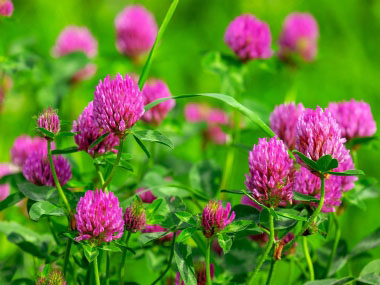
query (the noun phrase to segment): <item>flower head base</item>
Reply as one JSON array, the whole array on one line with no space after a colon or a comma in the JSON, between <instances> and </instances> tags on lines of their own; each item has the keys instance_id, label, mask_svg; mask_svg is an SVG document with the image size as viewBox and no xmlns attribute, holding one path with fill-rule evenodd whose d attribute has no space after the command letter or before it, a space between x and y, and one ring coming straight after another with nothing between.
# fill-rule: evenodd
<instances>
[{"instance_id":1,"label":"flower head base","mask_svg":"<svg viewBox=\"0 0 380 285\"><path fill-rule=\"evenodd\" d=\"M68 26L61 32L59 36L53 49L53 54L57 57L63 56L71 53L80 51L85 53L88 58L92 58L97 55L97 50L98 44L96 40L88 29L87 27L72 26Z\"/></svg>"},{"instance_id":2,"label":"flower head base","mask_svg":"<svg viewBox=\"0 0 380 285\"><path fill-rule=\"evenodd\" d=\"M270 125L272 129L280 139L284 141L286 145L289 149L294 149L296 140L296 125L299 117L305 108L303 106L300 102L297 106L295 103L287 103L275 107L274 111L270 114Z\"/></svg>"},{"instance_id":3,"label":"flower head base","mask_svg":"<svg viewBox=\"0 0 380 285\"><path fill-rule=\"evenodd\" d=\"M257 145L254 145L253 149L249 154L249 174L247 174L245 183L247 188L251 191L252 196L258 201L267 206L277 206L281 203L285 203L292 200L293 195L292 188L292 182L294 175L293 162L289 155L285 144L280 140L275 137L268 141L264 138L260 139Z\"/></svg>"},{"instance_id":4,"label":"flower head base","mask_svg":"<svg viewBox=\"0 0 380 285\"><path fill-rule=\"evenodd\" d=\"M157 197L153 194L151 190L148 190L144 188L140 188L136 190L136 194L138 194L140 199L141 199L143 203L147 203L151 204L153 201L157 199Z\"/></svg>"},{"instance_id":5,"label":"flower head base","mask_svg":"<svg viewBox=\"0 0 380 285\"><path fill-rule=\"evenodd\" d=\"M139 201L135 201L131 206L126 209L124 216L125 228L127 231L134 232L140 231L145 227L146 221L146 215L145 210L142 204L143 203Z\"/></svg>"},{"instance_id":6,"label":"flower head base","mask_svg":"<svg viewBox=\"0 0 380 285\"><path fill-rule=\"evenodd\" d=\"M48 158L46 153L36 152L30 154L26 160L23 167L23 174L25 178L34 184L40 186L55 186L55 184L50 165ZM65 185L72 177L71 167L68 161L63 156L59 155L53 156L53 161L57 175L59 181L61 185Z\"/></svg>"},{"instance_id":7,"label":"flower head base","mask_svg":"<svg viewBox=\"0 0 380 285\"><path fill-rule=\"evenodd\" d=\"M52 110L50 107L46 110L38 117L37 122L37 127L39 128L43 128L56 135L59 133L60 129L60 121L56 110ZM46 137L41 131L41 135L48 139L47 135Z\"/></svg>"},{"instance_id":8,"label":"flower head base","mask_svg":"<svg viewBox=\"0 0 380 285\"><path fill-rule=\"evenodd\" d=\"M0 3L0 16L4 16L8 17L12 16L14 9L14 8L13 4L11 0L1 0Z\"/></svg>"},{"instance_id":9,"label":"flower head base","mask_svg":"<svg viewBox=\"0 0 380 285\"><path fill-rule=\"evenodd\" d=\"M197 281L197 285L205 285L207 284L206 269L206 264L203 262L198 262L194 264L194 267ZM175 285L185 285L184 281L181 280L181 277L179 272L177 272L176 276ZM214 264L210 264L210 271L211 279L215 278L214 277Z\"/></svg>"},{"instance_id":10,"label":"flower head base","mask_svg":"<svg viewBox=\"0 0 380 285\"><path fill-rule=\"evenodd\" d=\"M225 42L243 62L244 61L255 59L266 59L272 56L273 53L271 49L271 35L269 27L266 23L261 21L252 15L246 14L237 17L230 23L226 30L224 37Z\"/></svg>"},{"instance_id":11,"label":"flower head base","mask_svg":"<svg viewBox=\"0 0 380 285\"><path fill-rule=\"evenodd\" d=\"M79 233L79 237L75 237L76 241L87 240L98 245L104 242L109 242L113 240L121 238L124 232L124 225L122 209L119 204L118 198L111 192L108 193L104 192L100 189L94 191L88 190L85 194L85 196L80 199L77 205L75 217L76 221L76 227Z\"/></svg>"},{"instance_id":12,"label":"flower head base","mask_svg":"<svg viewBox=\"0 0 380 285\"><path fill-rule=\"evenodd\" d=\"M171 97L171 94L165 82L161 80L151 80L144 85L142 92L144 99L144 106L158 99L163 98ZM163 102L146 111L142 117L142 121L149 123L155 126L158 126L166 116L170 110L174 108L175 104L175 101L171 99Z\"/></svg>"},{"instance_id":13,"label":"flower head base","mask_svg":"<svg viewBox=\"0 0 380 285\"><path fill-rule=\"evenodd\" d=\"M96 86L93 104L93 113L94 119L99 127L103 129L107 132L111 132L120 137L124 136L127 130L131 128L144 113L144 100L138 86L130 76L126 75L123 77L119 74L113 79L108 76Z\"/></svg>"},{"instance_id":14,"label":"flower head base","mask_svg":"<svg viewBox=\"0 0 380 285\"><path fill-rule=\"evenodd\" d=\"M301 57L304 61L313 61L316 55L317 51L317 41L319 36L319 32L318 25L316 21L312 15L308 13L292 13L286 17L278 43L280 48L278 53L279 57L283 59L287 59L293 55L297 55Z\"/></svg>"},{"instance_id":15,"label":"flower head base","mask_svg":"<svg viewBox=\"0 0 380 285\"><path fill-rule=\"evenodd\" d=\"M223 230L225 227L233 221L235 217L235 213L233 211L230 216L231 208L230 203L227 203L225 210L220 201L210 201L204 209L202 215L201 224L203 228L203 233L207 239Z\"/></svg>"},{"instance_id":16,"label":"flower head base","mask_svg":"<svg viewBox=\"0 0 380 285\"><path fill-rule=\"evenodd\" d=\"M45 139L38 137L32 138L26 135L23 135L16 138L10 151L10 154L12 163L21 168L22 168L26 160L31 153L40 152L47 156L47 142Z\"/></svg>"},{"instance_id":17,"label":"flower head base","mask_svg":"<svg viewBox=\"0 0 380 285\"><path fill-rule=\"evenodd\" d=\"M78 118L73 124L72 132L79 132L73 137L77 145L79 150L83 150L89 153L93 157L103 154L110 151L115 152L117 151L113 148L119 144L119 139L115 135L111 133L101 142L95 146L90 149L90 145L96 141L96 140L107 132L101 130L97 125L94 120L93 113L93 102L91 101Z\"/></svg>"},{"instance_id":18,"label":"flower head base","mask_svg":"<svg viewBox=\"0 0 380 285\"><path fill-rule=\"evenodd\" d=\"M374 135L376 131L376 123L373 118L370 106L368 103L361 101L356 101L353 99L350 101L335 103L330 103L327 110L329 110L341 129L342 136L348 140L355 138L365 137L369 137Z\"/></svg>"},{"instance_id":19,"label":"flower head base","mask_svg":"<svg viewBox=\"0 0 380 285\"><path fill-rule=\"evenodd\" d=\"M324 110L318 106L316 110L306 109L299 118L296 129L296 149L312 160L316 161L323 156L329 155L338 160L339 164L343 163L347 158L349 152L344 145L345 139L341 137L341 130L337 123L328 110L322 111ZM297 155L297 161L306 168L307 166Z\"/></svg>"},{"instance_id":20,"label":"flower head base","mask_svg":"<svg viewBox=\"0 0 380 285\"><path fill-rule=\"evenodd\" d=\"M141 5L135 5L131 6L127 6L122 12L118 14L115 20L116 35L117 39L116 44L118 51L132 58L135 58L144 53L148 52L152 47L156 38L158 28L153 15Z\"/></svg>"}]
</instances>

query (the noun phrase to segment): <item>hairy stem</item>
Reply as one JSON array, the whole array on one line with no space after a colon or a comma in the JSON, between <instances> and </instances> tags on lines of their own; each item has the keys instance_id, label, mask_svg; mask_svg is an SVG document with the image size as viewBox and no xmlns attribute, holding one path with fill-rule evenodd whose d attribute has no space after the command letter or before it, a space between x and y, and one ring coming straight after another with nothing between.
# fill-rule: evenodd
<instances>
[{"instance_id":1,"label":"hairy stem","mask_svg":"<svg viewBox=\"0 0 380 285\"><path fill-rule=\"evenodd\" d=\"M165 269L161 274L152 284L152 285L156 284L163 278L170 268L174 254L174 249L177 233L177 231L175 231L173 235L173 237L172 241L170 254L167 267Z\"/></svg>"},{"instance_id":2,"label":"hairy stem","mask_svg":"<svg viewBox=\"0 0 380 285\"><path fill-rule=\"evenodd\" d=\"M120 139L117 156L115 160L110 174L104 183L103 182L102 188L108 192L106 189L107 187L110 183L115 173L120 161L123 150L123 145L125 137L120 138Z\"/></svg>"},{"instance_id":3,"label":"hairy stem","mask_svg":"<svg viewBox=\"0 0 380 285\"><path fill-rule=\"evenodd\" d=\"M94 276L96 285L100 285L99 271L98 268L98 257L96 257L93 262L94 272Z\"/></svg>"},{"instance_id":4,"label":"hairy stem","mask_svg":"<svg viewBox=\"0 0 380 285\"><path fill-rule=\"evenodd\" d=\"M125 243L125 248L123 249L121 265L120 266L120 270L119 274L121 283L122 285L124 284L125 272L125 263L127 250L126 248L128 245L129 240L131 236L131 232L129 230L127 236L126 234Z\"/></svg>"},{"instance_id":5,"label":"hairy stem","mask_svg":"<svg viewBox=\"0 0 380 285\"><path fill-rule=\"evenodd\" d=\"M263 254L258 261L255 269L249 278L248 283L249 285L253 285L254 284L254 280L257 274L261 268L271 249L274 241L274 223L273 216L271 215L269 215L269 222L270 236Z\"/></svg>"},{"instance_id":6,"label":"hairy stem","mask_svg":"<svg viewBox=\"0 0 380 285\"><path fill-rule=\"evenodd\" d=\"M333 219L335 226L335 233L333 247L331 252L326 270L326 277L328 277L331 269L332 264L334 260L338 246L341 234L338 218L336 214L337 213L332 213Z\"/></svg>"},{"instance_id":7,"label":"hairy stem","mask_svg":"<svg viewBox=\"0 0 380 285\"><path fill-rule=\"evenodd\" d=\"M53 161L51 147L51 141L49 140L47 140L48 148L48 157L53 177L54 182L57 189L61 198L63 201L67 209L68 213L71 213L71 208L65 195L58 179L57 175Z\"/></svg>"},{"instance_id":8,"label":"hairy stem","mask_svg":"<svg viewBox=\"0 0 380 285\"><path fill-rule=\"evenodd\" d=\"M210 239L207 239L206 259L206 275L207 285L211 285L212 284L210 268L211 247L212 243L212 238L208 238Z\"/></svg>"},{"instance_id":9,"label":"hairy stem","mask_svg":"<svg viewBox=\"0 0 380 285\"><path fill-rule=\"evenodd\" d=\"M309 270L310 280L311 281L315 280L314 279L314 270L312 261L310 256L307 242L307 238L304 236L303 235L302 240L304 253Z\"/></svg>"}]
</instances>

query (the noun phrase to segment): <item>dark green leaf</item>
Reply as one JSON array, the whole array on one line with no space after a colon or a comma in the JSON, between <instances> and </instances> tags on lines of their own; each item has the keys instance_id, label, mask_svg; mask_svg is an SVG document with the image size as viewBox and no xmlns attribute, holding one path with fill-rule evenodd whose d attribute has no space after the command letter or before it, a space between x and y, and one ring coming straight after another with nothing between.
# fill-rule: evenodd
<instances>
[{"instance_id":1,"label":"dark green leaf","mask_svg":"<svg viewBox=\"0 0 380 285\"><path fill-rule=\"evenodd\" d=\"M89 263L92 263L97 257L99 253L98 249L87 244L83 244L83 243L81 244L86 258Z\"/></svg>"},{"instance_id":2,"label":"dark green leaf","mask_svg":"<svg viewBox=\"0 0 380 285\"><path fill-rule=\"evenodd\" d=\"M155 130L142 130L140 131L135 131L134 130L133 135L136 136L142 141L154 142L162 144L171 148L174 148L174 146L170 139L165 136L159 132Z\"/></svg>"},{"instance_id":3,"label":"dark green leaf","mask_svg":"<svg viewBox=\"0 0 380 285\"><path fill-rule=\"evenodd\" d=\"M326 171L331 169L332 168L328 169L328 168L330 164L333 159L331 155L327 154L329 155L325 155L319 158L317 162L318 168L323 171Z\"/></svg>"},{"instance_id":4,"label":"dark green leaf","mask_svg":"<svg viewBox=\"0 0 380 285\"><path fill-rule=\"evenodd\" d=\"M250 225L253 224L253 221L245 220L236 220L234 221L225 227L225 229L221 232L224 233L233 233L241 231L245 229Z\"/></svg>"},{"instance_id":5,"label":"dark green leaf","mask_svg":"<svg viewBox=\"0 0 380 285\"><path fill-rule=\"evenodd\" d=\"M191 251L191 247L186 245L182 243L177 243L175 244L174 253L176 262L178 270L179 270L181 278L186 285L197 285L197 281L195 275L193 264Z\"/></svg>"},{"instance_id":6,"label":"dark green leaf","mask_svg":"<svg viewBox=\"0 0 380 285\"><path fill-rule=\"evenodd\" d=\"M291 219L299 221L307 221L307 218L298 215L298 211L290 209L279 209L275 212L280 216L285 217Z\"/></svg>"},{"instance_id":7,"label":"dark green leaf","mask_svg":"<svg viewBox=\"0 0 380 285\"><path fill-rule=\"evenodd\" d=\"M343 277L345 278L338 279L334 278L328 279L318 280L306 282L305 285L342 285L350 283L356 278L352 277Z\"/></svg>"},{"instance_id":8,"label":"dark green leaf","mask_svg":"<svg viewBox=\"0 0 380 285\"><path fill-rule=\"evenodd\" d=\"M189 175L190 183L192 188L204 193L210 198L214 198L217 194L221 182L222 176L222 171L219 165L215 161L211 160L207 160L194 164L190 170Z\"/></svg>"},{"instance_id":9,"label":"dark green leaf","mask_svg":"<svg viewBox=\"0 0 380 285\"><path fill-rule=\"evenodd\" d=\"M307 165L312 169L319 172L320 171L322 170L317 163L300 152L295 150L293 150L293 154L294 153L299 156L300 159Z\"/></svg>"},{"instance_id":10,"label":"dark green leaf","mask_svg":"<svg viewBox=\"0 0 380 285\"><path fill-rule=\"evenodd\" d=\"M224 233L219 233L218 236L218 242L220 246L223 250L224 254L227 254L229 251L232 245L232 241L231 237Z\"/></svg>"},{"instance_id":11,"label":"dark green leaf","mask_svg":"<svg viewBox=\"0 0 380 285\"><path fill-rule=\"evenodd\" d=\"M99 249L112 252L122 252L120 248L117 246L109 244L104 244L100 247L99 248Z\"/></svg>"},{"instance_id":12,"label":"dark green leaf","mask_svg":"<svg viewBox=\"0 0 380 285\"><path fill-rule=\"evenodd\" d=\"M59 137L67 137L74 136L78 133L76 133L69 131L62 131L56 136Z\"/></svg>"},{"instance_id":13,"label":"dark green leaf","mask_svg":"<svg viewBox=\"0 0 380 285\"><path fill-rule=\"evenodd\" d=\"M380 259L378 259L370 262L363 268L357 281L359 281L362 283L367 284L376 285L380 284Z\"/></svg>"},{"instance_id":14,"label":"dark green leaf","mask_svg":"<svg viewBox=\"0 0 380 285\"><path fill-rule=\"evenodd\" d=\"M224 189L222 190L221 191L221 192L226 193L236 194L240 195L244 195L245 193L244 191L240 190L230 190Z\"/></svg>"},{"instance_id":15,"label":"dark green leaf","mask_svg":"<svg viewBox=\"0 0 380 285\"><path fill-rule=\"evenodd\" d=\"M55 134L47 130L48 129L38 127L37 130L45 136L49 138L54 139L55 135Z\"/></svg>"},{"instance_id":16,"label":"dark green leaf","mask_svg":"<svg viewBox=\"0 0 380 285\"><path fill-rule=\"evenodd\" d=\"M63 208L58 207L47 201L40 201L33 204L29 211L29 215L32 220L37 221L42 217L45 216L64 216L65 212Z\"/></svg>"},{"instance_id":17,"label":"dark green leaf","mask_svg":"<svg viewBox=\"0 0 380 285\"><path fill-rule=\"evenodd\" d=\"M367 251L373 248L380 246L380 228L377 229L377 230L362 240L353 248L349 254L350 259L351 258L362 253Z\"/></svg>"},{"instance_id":18,"label":"dark green leaf","mask_svg":"<svg viewBox=\"0 0 380 285\"><path fill-rule=\"evenodd\" d=\"M5 199L1 201L0 202L0 211L1 211L12 206L20 201L26 197L21 192L17 192L10 195Z\"/></svg>"},{"instance_id":19,"label":"dark green leaf","mask_svg":"<svg viewBox=\"0 0 380 285\"><path fill-rule=\"evenodd\" d=\"M72 153L77 152L79 151L77 146L71 146L73 147L68 147L64 149L57 149L52 151L52 153L53 155L62 154Z\"/></svg>"},{"instance_id":20,"label":"dark green leaf","mask_svg":"<svg viewBox=\"0 0 380 285\"><path fill-rule=\"evenodd\" d=\"M106 133L104 134L94 141L89 147L89 149L91 149L103 141L110 133Z\"/></svg>"},{"instance_id":21,"label":"dark green leaf","mask_svg":"<svg viewBox=\"0 0 380 285\"><path fill-rule=\"evenodd\" d=\"M353 176L364 175L364 172L362 170L358 170L354 169L352 170L347 170L343 172L336 172L330 171L326 173L337 176Z\"/></svg>"},{"instance_id":22,"label":"dark green leaf","mask_svg":"<svg viewBox=\"0 0 380 285\"><path fill-rule=\"evenodd\" d=\"M160 232L148 233L140 235L138 239L141 244L144 245L150 242L165 236L166 235L171 231L166 231L168 232Z\"/></svg>"},{"instance_id":23,"label":"dark green leaf","mask_svg":"<svg viewBox=\"0 0 380 285\"><path fill-rule=\"evenodd\" d=\"M137 136L133 135L133 136L135 140L138 144L142 150L143 150L149 160L150 157L150 153L149 152L143 143Z\"/></svg>"},{"instance_id":24,"label":"dark green leaf","mask_svg":"<svg viewBox=\"0 0 380 285\"><path fill-rule=\"evenodd\" d=\"M19 189L24 195L32 200L37 201L43 201L47 200L54 195L54 192L56 192L55 188L54 188L50 186L37 186L29 182L24 182L18 184Z\"/></svg>"},{"instance_id":25,"label":"dark green leaf","mask_svg":"<svg viewBox=\"0 0 380 285\"><path fill-rule=\"evenodd\" d=\"M248 220L258 224L259 221L260 211L254 207L247 205L239 204L235 206L231 210L235 212L235 220Z\"/></svg>"},{"instance_id":26,"label":"dark green leaf","mask_svg":"<svg viewBox=\"0 0 380 285\"><path fill-rule=\"evenodd\" d=\"M196 225L196 221L191 213L185 212L186 211L181 211L174 214L182 221L182 222L193 225Z\"/></svg>"},{"instance_id":27,"label":"dark green leaf","mask_svg":"<svg viewBox=\"0 0 380 285\"><path fill-rule=\"evenodd\" d=\"M198 229L195 227L190 227L188 228L184 228L186 229L182 230L176 241L176 242L180 243L185 241L193 235Z\"/></svg>"},{"instance_id":28,"label":"dark green leaf","mask_svg":"<svg viewBox=\"0 0 380 285\"><path fill-rule=\"evenodd\" d=\"M320 201L316 198L312 196L307 195L297 192L293 192L294 196L293 194L293 199L299 201L317 202L318 202Z\"/></svg>"}]
</instances>

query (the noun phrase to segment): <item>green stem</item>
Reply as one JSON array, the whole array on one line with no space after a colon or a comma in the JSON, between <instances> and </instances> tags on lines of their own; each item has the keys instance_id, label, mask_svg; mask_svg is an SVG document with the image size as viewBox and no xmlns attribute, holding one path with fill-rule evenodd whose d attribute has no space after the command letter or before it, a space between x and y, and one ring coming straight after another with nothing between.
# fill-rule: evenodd
<instances>
[{"instance_id":1,"label":"green stem","mask_svg":"<svg viewBox=\"0 0 380 285\"><path fill-rule=\"evenodd\" d=\"M63 274L66 278L67 266L69 262L70 250L71 252L72 239L68 238L67 244L65 252L64 263L63 270Z\"/></svg>"},{"instance_id":2,"label":"green stem","mask_svg":"<svg viewBox=\"0 0 380 285\"><path fill-rule=\"evenodd\" d=\"M234 160L234 155L235 151L233 147L231 146L229 146L229 147L225 163L225 166L221 184L220 189L226 189L227 187L229 178L232 171L233 164Z\"/></svg>"},{"instance_id":3,"label":"green stem","mask_svg":"<svg viewBox=\"0 0 380 285\"><path fill-rule=\"evenodd\" d=\"M174 233L172 241L170 254L167 267L166 268L161 274L152 284L152 285L156 284L163 278L170 268L170 266L171 266L174 253L174 249L177 233L177 231L174 231Z\"/></svg>"},{"instance_id":4,"label":"green stem","mask_svg":"<svg viewBox=\"0 0 380 285\"><path fill-rule=\"evenodd\" d=\"M268 276L267 280L266 285L270 285L271 284L271 280L273 275L273 271L274 272L277 260L273 258L271 262L270 270Z\"/></svg>"},{"instance_id":5,"label":"green stem","mask_svg":"<svg viewBox=\"0 0 380 285\"><path fill-rule=\"evenodd\" d=\"M302 231L298 232L294 239L290 242L288 243L286 247L289 248L293 245L296 240L308 229L310 225L318 215L321 211L322 208L324 204L325 196L325 179L323 174L320 174L321 186L320 200L318 206L308 220L304 225L301 230Z\"/></svg>"},{"instance_id":6,"label":"green stem","mask_svg":"<svg viewBox=\"0 0 380 285\"><path fill-rule=\"evenodd\" d=\"M99 167L97 164L94 164L98 178L101 186L104 184L104 179Z\"/></svg>"},{"instance_id":7,"label":"green stem","mask_svg":"<svg viewBox=\"0 0 380 285\"><path fill-rule=\"evenodd\" d=\"M117 156L113 165L111 172L109 176L103 184L102 189L106 190L106 188L110 183L118 167L121 157L123 150L123 145L125 137L120 138L120 139Z\"/></svg>"},{"instance_id":8,"label":"green stem","mask_svg":"<svg viewBox=\"0 0 380 285\"><path fill-rule=\"evenodd\" d=\"M310 256L308 247L307 243L307 239L304 235L302 238L303 246L304 253L309 270L310 277L310 281L313 281L314 279L314 270L312 261Z\"/></svg>"},{"instance_id":9,"label":"green stem","mask_svg":"<svg viewBox=\"0 0 380 285\"><path fill-rule=\"evenodd\" d=\"M56 243L56 245L60 245L60 243L54 230L50 217L48 215L47 220L48 226Z\"/></svg>"},{"instance_id":10,"label":"green stem","mask_svg":"<svg viewBox=\"0 0 380 285\"><path fill-rule=\"evenodd\" d=\"M50 165L50 166L55 184L60 196L64 203L67 209L68 213L71 213L71 208L65 195L58 179L53 161L51 147L51 141L49 140L47 140L48 146L48 157Z\"/></svg>"},{"instance_id":11,"label":"green stem","mask_svg":"<svg viewBox=\"0 0 380 285\"><path fill-rule=\"evenodd\" d=\"M110 252L106 252L106 285L110 284L109 283L110 271Z\"/></svg>"},{"instance_id":12,"label":"green stem","mask_svg":"<svg viewBox=\"0 0 380 285\"><path fill-rule=\"evenodd\" d=\"M292 284L292 280L294 268L294 258L292 255L289 260L289 272L287 280L287 284L289 285Z\"/></svg>"},{"instance_id":13,"label":"green stem","mask_svg":"<svg viewBox=\"0 0 380 285\"><path fill-rule=\"evenodd\" d=\"M122 259L120 267L120 271L119 274L121 282L122 285L124 284L125 272L125 263L127 250L126 248L128 245L129 240L131 236L131 232L129 230L127 236L126 234L125 243L125 248L123 250L122 255Z\"/></svg>"},{"instance_id":14,"label":"green stem","mask_svg":"<svg viewBox=\"0 0 380 285\"><path fill-rule=\"evenodd\" d=\"M93 262L94 272L95 281L96 285L100 285L99 271L98 268L98 257L96 257Z\"/></svg>"},{"instance_id":15,"label":"green stem","mask_svg":"<svg viewBox=\"0 0 380 285\"><path fill-rule=\"evenodd\" d=\"M249 285L253 285L254 284L254 280L257 274L261 268L271 249L274 241L274 223L273 216L271 215L269 215L269 222L270 236L263 254L258 261L255 269L251 276L249 278L248 283Z\"/></svg>"},{"instance_id":16,"label":"green stem","mask_svg":"<svg viewBox=\"0 0 380 285\"><path fill-rule=\"evenodd\" d=\"M332 213L332 214L336 229L335 230L334 242L330 257L329 258L329 259L326 271L326 277L328 277L331 269L332 264L334 260L338 246L341 234L338 218L336 214L337 213Z\"/></svg>"},{"instance_id":17,"label":"green stem","mask_svg":"<svg viewBox=\"0 0 380 285\"><path fill-rule=\"evenodd\" d=\"M210 268L211 250L212 240L213 240L212 238L208 238L207 241L206 258L206 275L207 285L212 285L211 273Z\"/></svg>"}]
</instances>

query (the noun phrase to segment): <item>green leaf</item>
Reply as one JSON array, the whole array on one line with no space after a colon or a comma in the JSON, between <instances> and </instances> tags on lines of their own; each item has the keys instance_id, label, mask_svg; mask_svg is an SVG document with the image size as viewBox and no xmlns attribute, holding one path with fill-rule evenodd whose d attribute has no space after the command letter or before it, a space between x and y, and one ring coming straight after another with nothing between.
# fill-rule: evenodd
<instances>
[{"instance_id":1,"label":"green leaf","mask_svg":"<svg viewBox=\"0 0 380 285\"><path fill-rule=\"evenodd\" d=\"M377 230L362 240L353 248L349 254L349 258L351 258L360 254L376 247L380 246L380 228L377 229Z\"/></svg>"},{"instance_id":2,"label":"green leaf","mask_svg":"<svg viewBox=\"0 0 380 285\"><path fill-rule=\"evenodd\" d=\"M54 195L58 196L57 195L55 188L50 186L37 186L29 182L25 182L17 184L19 189L25 196L34 201L44 201L49 200L54 197Z\"/></svg>"},{"instance_id":3,"label":"green leaf","mask_svg":"<svg viewBox=\"0 0 380 285\"><path fill-rule=\"evenodd\" d=\"M244 195L245 193L244 191L240 190L230 190L224 189L222 190L221 191L221 192L226 193L236 194L240 195Z\"/></svg>"},{"instance_id":4,"label":"green leaf","mask_svg":"<svg viewBox=\"0 0 380 285\"><path fill-rule=\"evenodd\" d=\"M193 264L192 257L191 247L186 245L182 243L176 243L174 249L174 253L177 266L178 270L179 270L182 281L187 285L197 285L197 281L195 275Z\"/></svg>"},{"instance_id":5,"label":"green leaf","mask_svg":"<svg viewBox=\"0 0 380 285\"><path fill-rule=\"evenodd\" d=\"M253 221L247 220L236 220L234 221L225 227L225 229L221 232L224 233L233 233L241 231L245 229L250 225L253 224Z\"/></svg>"},{"instance_id":6,"label":"green leaf","mask_svg":"<svg viewBox=\"0 0 380 285\"><path fill-rule=\"evenodd\" d=\"M229 251L232 245L232 240L230 236L229 236L225 233L219 233L218 236L218 242L220 246L223 250L224 254L227 254Z\"/></svg>"},{"instance_id":7,"label":"green leaf","mask_svg":"<svg viewBox=\"0 0 380 285\"><path fill-rule=\"evenodd\" d=\"M307 221L307 218L298 215L298 211L290 209L279 209L275 212L280 216L285 217L291 219L299 221Z\"/></svg>"},{"instance_id":8,"label":"green leaf","mask_svg":"<svg viewBox=\"0 0 380 285\"><path fill-rule=\"evenodd\" d=\"M166 235L170 232L170 230L166 232L160 232L148 233L140 235L138 239L141 244L141 245L145 245L150 242L165 236Z\"/></svg>"},{"instance_id":9,"label":"green leaf","mask_svg":"<svg viewBox=\"0 0 380 285\"><path fill-rule=\"evenodd\" d=\"M378 259L370 262L363 268L358 279L356 280L358 281L365 284L377 285L380 284L380 259Z\"/></svg>"},{"instance_id":10,"label":"green leaf","mask_svg":"<svg viewBox=\"0 0 380 285\"><path fill-rule=\"evenodd\" d=\"M317 162L318 168L322 171L328 171L332 169L334 169L338 167L338 162L335 158L334 160L331 155L324 155L326 156L322 156L320 159L319 158Z\"/></svg>"},{"instance_id":11,"label":"green leaf","mask_svg":"<svg viewBox=\"0 0 380 285\"><path fill-rule=\"evenodd\" d=\"M33 204L29 211L29 215L32 220L37 221L42 217L45 216L64 216L65 212L63 208L59 207L58 207L47 201L40 201Z\"/></svg>"},{"instance_id":12,"label":"green leaf","mask_svg":"<svg viewBox=\"0 0 380 285\"><path fill-rule=\"evenodd\" d=\"M97 139L90 145L88 149L91 149L103 141L110 133L106 133L104 134Z\"/></svg>"},{"instance_id":13,"label":"green leaf","mask_svg":"<svg viewBox=\"0 0 380 285\"><path fill-rule=\"evenodd\" d=\"M64 149L57 149L52 151L53 156L54 155L61 154L74 153L79 151L77 146L70 146L72 147L68 147Z\"/></svg>"},{"instance_id":14,"label":"green leaf","mask_svg":"<svg viewBox=\"0 0 380 285\"><path fill-rule=\"evenodd\" d=\"M201 93L199 94L193 94L170 97L158 99L145 106L146 111L164 101L172 99L188 98L193 97L201 96L213 98L220 100L234 108L239 111L249 119L261 129L268 135L272 137L276 135L270 128L270 127L263 122L258 115L241 104L235 99L232 97L224 94L214 93Z\"/></svg>"},{"instance_id":15,"label":"green leaf","mask_svg":"<svg viewBox=\"0 0 380 285\"><path fill-rule=\"evenodd\" d=\"M177 238L176 242L180 243L185 241L191 237L198 229L195 227L191 227L187 228L183 229L180 234Z\"/></svg>"},{"instance_id":16,"label":"green leaf","mask_svg":"<svg viewBox=\"0 0 380 285\"><path fill-rule=\"evenodd\" d=\"M78 134L70 131L60 131L62 132L58 133L57 138L60 137L69 137L77 135Z\"/></svg>"},{"instance_id":17,"label":"green leaf","mask_svg":"<svg viewBox=\"0 0 380 285\"><path fill-rule=\"evenodd\" d=\"M117 246L110 244L104 244L100 247L99 248L99 249L112 252L122 252L120 248Z\"/></svg>"},{"instance_id":18,"label":"green leaf","mask_svg":"<svg viewBox=\"0 0 380 285\"><path fill-rule=\"evenodd\" d=\"M149 160L150 157L150 153L149 152L143 143L138 137L133 134L133 136L135 140L138 144L142 150L143 150Z\"/></svg>"},{"instance_id":19,"label":"green leaf","mask_svg":"<svg viewBox=\"0 0 380 285\"><path fill-rule=\"evenodd\" d=\"M53 139L55 138L55 134L51 132L44 128L38 127L37 126L37 130L45 136L49 138Z\"/></svg>"},{"instance_id":20,"label":"green leaf","mask_svg":"<svg viewBox=\"0 0 380 285\"><path fill-rule=\"evenodd\" d=\"M89 246L91 245L81 243L84 253L84 254L86 258L89 263L92 263L98 255L99 253L98 249L95 247Z\"/></svg>"},{"instance_id":21,"label":"green leaf","mask_svg":"<svg viewBox=\"0 0 380 285\"><path fill-rule=\"evenodd\" d=\"M317 163L300 152L296 150L293 150L293 154L294 153L299 156L300 159L307 165L312 169L319 172L320 171L322 170Z\"/></svg>"},{"instance_id":22,"label":"green leaf","mask_svg":"<svg viewBox=\"0 0 380 285\"><path fill-rule=\"evenodd\" d=\"M318 202L320 201L316 198L312 196L307 195L297 192L293 192L293 199L299 201L317 202Z\"/></svg>"},{"instance_id":23,"label":"green leaf","mask_svg":"<svg viewBox=\"0 0 380 285\"><path fill-rule=\"evenodd\" d=\"M350 283L356 278L352 277L343 277L345 278L338 279L334 278L318 280L310 281L305 283L305 285L342 285Z\"/></svg>"},{"instance_id":24,"label":"green leaf","mask_svg":"<svg viewBox=\"0 0 380 285\"><path fill-rule=\"evenodd\" d=\"M20 201L26 197L21 192L17 192L10 195L5 199L1 201L0 202L0 211L1 211L12 206Z\"/></svg>"},{"instance_id":25,"label":"green leaf","mask_svg":"<svg viewBox=\"0 0 380 285\"><path fill-rule=\"evenodd\" d=\"M179 211L181 212L176 212L175 215L183 222L188 224L195 225L197 224L195 219L194 218L192 214L184 211Z\"/></svg>"},{"instance_id":26,"label":"green leaf","mask_svg":"<svg viewBox=\"0 0 380 285\"><path fill-rule=\"evenodd\" d=\"M140 131L135 131L134 130L133 135L136 136L142 141L154 142L162 144L169 147L170 148L174 148L174 146L170 139L165 136L159 132L155 130L144 130Z\"/></svg>"},{"instance_id":27,"label":"green leaf","mask_svg":"<svg viewBox=\"0 0 380 285\"><path fill-rule=\"evenodd\" d=\"M157 36L146 61L139 79L138 85L140 89L141 91L143 87L145 82L148 77L148 75L152 62L155 51L162 38L167 26L171 19L176 9L179 0L173 0L172 4L170 6L160 27L158 31Z\"/></svg>"},{"instance_id":28,"label":"green leaf","mask_svg":"<svg viewBox=\"0 0 380 285\"><path fill-rule=\"evenodd\" d=\"M235 206L231 210L235 212L235 220L248 220L258 224L259 221L260 211L254 207L247 205L239 204Z\"/></svg>"},{"instance_id":29,"label":"green leaf","mask_svg":"<svg viewBox=\"0 0 380 285\"><path fill-rule=\"evenodd\" d=\"M330 171L326 173L337 176L352 176L365 175L365 174L362 170L358 170L354 169L352 170L347 170L343 172L336 172Z\"/></svg>"}]
</instances>

